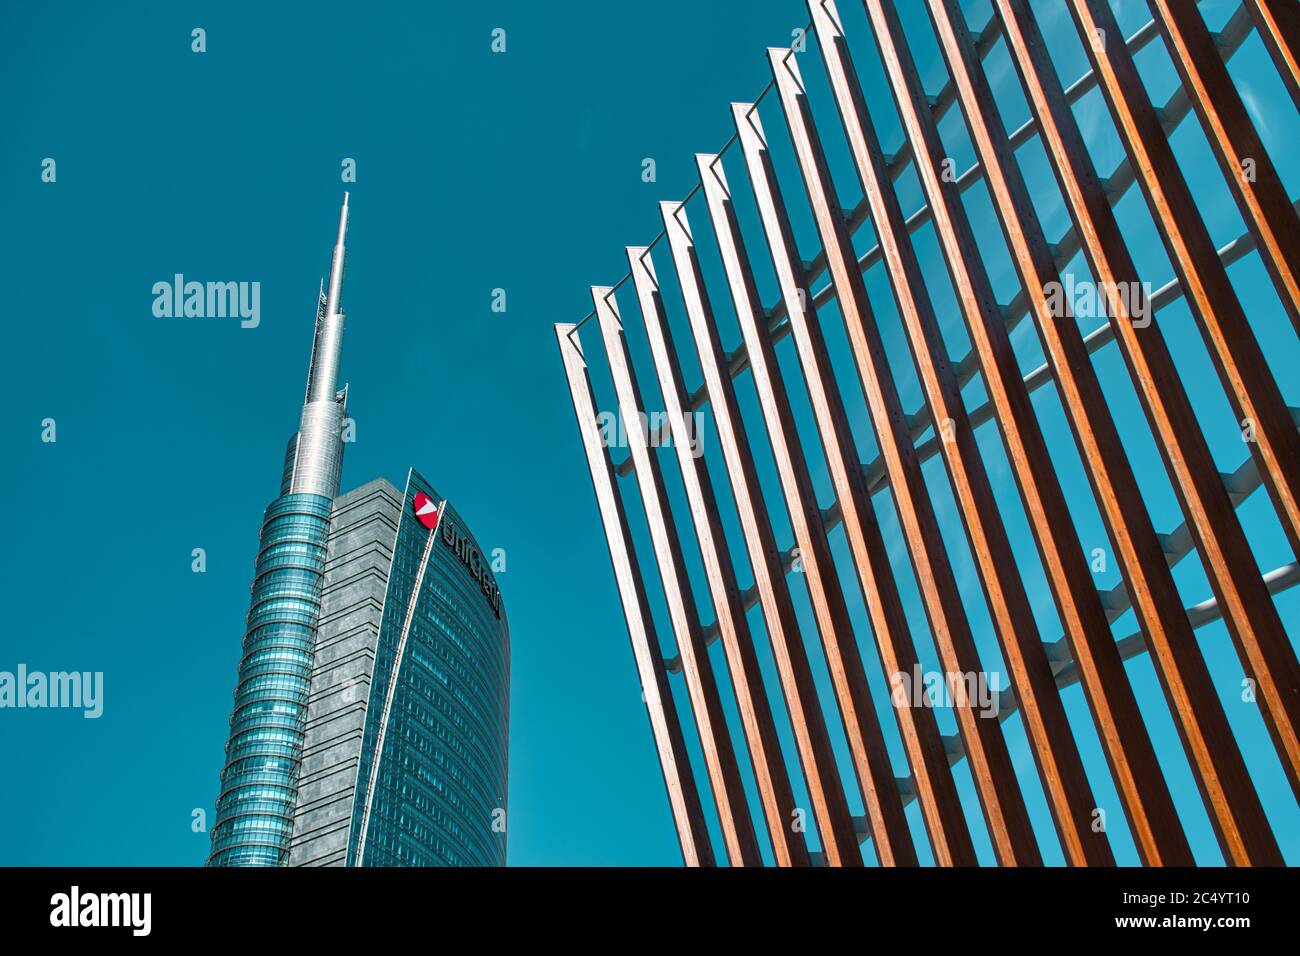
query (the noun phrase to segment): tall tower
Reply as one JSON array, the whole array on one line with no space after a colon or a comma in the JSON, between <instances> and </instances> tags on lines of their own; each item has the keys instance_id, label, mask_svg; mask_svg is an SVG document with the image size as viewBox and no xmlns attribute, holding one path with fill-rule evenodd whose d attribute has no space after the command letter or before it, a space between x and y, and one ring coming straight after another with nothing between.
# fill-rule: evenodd
<instances>
[{"instance_id":1,"label":"tall tower","mask_svg":"<svg viewBox=\"0 0 1300 956\"><path fill-rule=\"evenodd\" d=\"M403 488L379 478L339 495L347 389L337 385L344 317L341 304L348 208L345 194L328 284L319 291L314 342L299 430L288 442L279 497L265 510L208 863L213 866L489 866L504 865L508 759L509 633L491 551L482 550L456 509L412 468Z\"/></svg>"},{"instance_id":2,"label":"tall tower","mask_svg":"<svg viewBox=\"0 0 1300 956\"><path fill-rule=\"evenodd\" d=\"M345 192L327 287L318 296L315 336L299 430L288 442L279 497L267 507L261 532L244 639L208 866L278 866L287 863L302 755L332 501L338 493L343 449L342 432L347 390L336 388L344 322L341 300L345 264L349 198Z\"/></svg>"}]
</instances>

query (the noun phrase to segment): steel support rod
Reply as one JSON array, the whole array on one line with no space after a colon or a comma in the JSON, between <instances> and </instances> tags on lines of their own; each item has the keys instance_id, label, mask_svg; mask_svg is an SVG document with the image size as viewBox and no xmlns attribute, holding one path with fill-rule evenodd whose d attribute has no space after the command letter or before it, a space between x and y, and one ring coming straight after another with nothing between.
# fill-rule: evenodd
<instances>
[{"instance_id":1,"label":"steel support rod","mask_svg":"<svg viewBox=\"0 0 1300 956\"><path fill-rule=\"evenodd\" d=\"M1254 681L1262 713L1296 794L1300 795L1300 669L1228 496L1163 337L1157 326L1142 321L1122 295L1109 295L1107 311L1121 349L1197 546L1247 675ZM1072 114L1064 98L1039 30L1025 0L995 0L1027 99L1038 118L1045 145L1094 276L1104 289L1134 288L1139 277ZM1100 62L1105 66L1116 61L1113 55Z\"/></svg>"},{"instance_id":2,"label":"steel support rod","mask_svg":"<svg viewBox=\"0 0 1300 956\"><path fill-rule=\"evenodd\" d=\"M1256 246L1295 328L1300 332L1300 219L1292 207L1291 201L1197 8L1175 0L1149 0L1164 40L1246 224L1256 239ZM1167 159L1162 148L1159 154L1162 170ZM1182 193L1175 182L1172 186L1177 197ZM1204 245L1197 236L1200 253Z\"/></svg>"},{"instance_id":3,"label":"steel support rod","mask_svg":"<svg viewBox=\"0 0 1300 956\"><path fill-rule=\"evenodd\" d=\"M762 864L760 854L710 658L702 637L683 557L682 547L668 499L660 462L648 442L645 411L624 336L621 315L613 289L593 286L591 291L617 397L619 412L636 465L635 473L651 541L686 682L689 698L729 860L733 866Z\"/></svg>"},{"instance_id":4,"label":"steel support rod","mask_svg":"<svg viewBox=\"0 0 1300 956\"><path fill-rule=\"evenodd\" d=\"M1229 489L1234 505L1239 506L1258 488L1260 483L1257 470L1252 459L1245 459L1240 467L1230 475L1224 475L1225 486ZM1168 534L1160 536L1167 562L1171 569L1194 550L1190 533L1184 523ZM1068 670L1073 672L1072 684L1079 681L1078 671L1066 640L1063 636L1047 646L1048 656L1052 663L1058 687L1063 686L1063 676ZM1127 586L1123 581L1104 594L1108 619L1113 623L1124 615L1132 606ZM1271 594L1290 586L1292 581L1290 571L1278 578L1276 569L1264 578ZM1005 709L1016 709L1018 705L1013 694L1003 694L999 701L999 720ZM947 748L950 754L960 747L959 737L947 737ZM1193 631L1204 624L1205 620L1194 618L1184 609ZM1146 653L1149 649L1139 631L1139 636L1143 642L1140 653ZM1217 601L1211 597L1208 602L1217 608ZM1221 618L1221 613L1216 613L1215 620ZM1133 655L1123 654L1126 660Z\"/></svg>"},{"instance_id":5,"label":"steel support rod","mask_svg":"<svg viewBox=\"0 0 1300 956\"><path fill-rule=\"evenodd\" d=\"M797 810L748 623L714 491L703 456L700 429L691 427L685 411L686 389L676 350L670 339L654 262L646 248L628 247L627 256L667 416L672 443L674 447L728 665L735 697L777 866L808 865L810 861L803 835L795 826ZM708 658L702 643L695 655Z\"/></svg>"},{"instance_id":6,"label":"steel support rod","mask_svg":"<svg viewBox=\"0 0 1300 956\"><path fill-rule=\"evenodd\" d=\"M1239 9L1217 37L1225 58L1232 57L1250 33L1250 20L1244 9ZM1180 86L1173 92L1160 111L1163 128L1170 134L1192 109L1186 93ZM1107 194L1112 204L1117 203L1133 180L1133 173L1125 160L1105 180ZM1097 85L1096 75L1090 71L1065 90L1066 100L1072 105ZM1033 139L1039 133L1035 119L1031 117L1011 134L1012 143L1017 148ZM1149 22L1128 41L1130 50L1136 53L1159 34L1153 22ZM982 170L977 162L957 176L957 184L963 192L974 186L982 178ZM908 216L907 223L910 232L915 232L931 219L929 205L922 205ZM858 258L859 265L864 271L881 259L881 248L876 244ZM889 160L892 178L897 179L907 164L898 162L901 156L910 156L905 146ZM834 295L833 284L827 283L814 293L814 304L819 307ZM809 266L810 282L825 271L824 257L818 254ZM774 320L783 315L783 302L777 301L769 312ZM981 36L988 37L991 31L1000 35L995 17ZM851 218L849 223L851 232L861 223L862 218ZM940 114L936 106L936 121Z\"/></svg>"},{"instance_id":7,"label":"steel support rod","mask_svg":"<svg viewBox=\"0 0 1300 956\"><path fill-rule=\"evenodd\" d=\"M1233 56L1251 32L1249 17L1241 7L1216 38L1225 59ZM1185 90L1179 86L1159 111L1163 130L1170 135L1192 109ZM1104 182L1107 198L1114 206L1136 179L1131 167L1125 158ZM791 330L784 320L785 300L777 300L766 312L773 342L782 340ZM1058 263L1064 265L1079 248L1079 238L1071 227L1052 248ZM1096 86L1096 75L1090 71L1066 90L1066 98L1071 103ZM1136 52L1159 35L1153 22L1149 22L1129 39L1129 49ZM1038 134L1036 121L1032 117L1011 134L1012 145L1018 148ZM982 179L982 169L977 162L957 176L956 183L963 193ZM749 364L744 344L727 356L727 365L733 376L740 374ZM922 205L907 217L908 232L913 234L932 218L928 205ZM1019 298L1003 308L1010 328L1014 328L1027 312L1028 306ZM834 287L830 282L813 291L812 304L818 309L834 297ZM880 261L882 252L877 243L857 259L863 272ZM824 257L819 253L810 264L807 273L810 290L815 279L825 271ZM976 364L972 355L959 364L959 382L964 385L973 376ZM691 394L690 405L691 410L701 408L707 398L703 388ZM896 179L907 164L898 164L899 153L889 160L891 175ZM632 463L629 456L616 469L619 475L630 474ZM1000 35L995 18L981 36ZM859 217L850 221L850 230L856 229L864 220ZM928 418L920 431L929 427ZM1171 285L1178 289L1176 279Z\"/></svg>"},{"instance_id":8,"label":"steel support rod","mask_svg":"<svg viewBox=\"0 0 1300 956\"><path fill-rule=\"evenodd\" d=\"M720 444L767 627L826 860L831 865L862 865L853 823L818 697L781 557L758 477L750 443L739 409L734 383L726 369L718 329L701 284L693 288L687 283L687 312L716 424ZM687 230L678 236L674 259L679 274L694 275L693 240ZM668 212L670 221L676 221L674 209ZM691 258L677 262L684 253Z\"/></svg>"},{"instance_id":9,"label":"steel support rod","mask_svg":"<svg viewBox=\"0 0 1300 956\"><path fill-rule=\"evenodd\" d=\"M1100 86L1134 167L1155 221L1245 435L1294 552L1300 556L1300 440L1276 384L1208 234L1167 140L1152 127L1154 115L1134 63L1122 49L1099 55L1095 43L1086 42L1101 31L1118 29L1108 4L1094 0L1071 0L1070 9L1101 82ZM1183 487L1184 508L1191 507L1191 524L1211 585L1225 610L1224 619L1248 674L1258 682L1265 716L1296 795L1300 798L1300 667L1278 613L1261 580L1247 539L1218 482L1205 480ZM1120 274L1135 283L1137 274L1128 260ZM1202 461L1213 465L1207 447ZM1188 476L1204 474L1193 466Z\"/></svg>"},{"instance_id":10,"label":"steel support rod","mask_svg":"<svg viewBox=\"0 0 1300 956\"><path fill-rule=\"evenodd\" d=\"M1161 542L1151 522L1073 315L1054 313L1048 291L1061 281L981 65L973 56L959 5L953 0L930 0L930 11L976 150L986 171L987 184L1049 361L1131 599L1203 796L1227 859L1238 863L1279 861L1278 849L1187 618ZM1166 792L1156 803L1167 814L1174 813ZM1141 813L1148 804L1143 800L1135 808Z\"/></svg>"},{"instance_id":11,"label":"steel support rod","mask_svg":"<svg viewBox=\"0 0 1300 956\"><path fill-rule=\"evenodd\" d=\"M968 674L984 672L913 442L906 430L906 420L880 333L868 302L866 290L811 113L794 54L789 49L773 48L768 52L786 120L848 334L859 377L908 546L908 550L941 660L949 674ZM1040 864L1041 858L1004 738L995 722L982 719L974 701L963 701L953 708L971 761L972 773L998 860L1003 865Z\"/></svg>"},{"instance_id":12,"label":"steel support rod","mask_svg":"<svg viewBox=\"0 0 1300 956\"><path fill-rule=\"evenodd\" d=\"M938 454L940 440L934 437L920 442L921 437L931 426L928 411L909 417L909 431L917 446L918 457L924 462ZM1114 327L1108 323L1095 328L1082 337L1086 353L1091 354L1114 341ZM878 458L863 465L869 492L874 495L886 487L883 462ZM1236 262L1254 246L1248 233L1220 248L1219 252L1225 263ZM1154 315L1182 294L1176 277L1150 297ZM1050 361L1024 376L1025 386L1031 393L1054 380ZM959 384L966 385L978 371L977 356L972 353L957 364ZM992 420L994 416L993 406L987 401L968 412L970 422L976 426ZM838 504L834 503L824 514L824 522L828 531L840 522ZM758 605L758 594L751 588L743 595L746 609ZM706 640L716 640L716 626L710 625L706 630ZM1292 419L1300 423L1300 410L1291 408ZM791 551L787 551L783 559L787 567L791 562ZM1246 462L1254 469L1254 458L1247 458ZM1025 301L1023 292L1015 298ZM669 671L678 669L676 664Z\"/></svg>"},{"instance_id":13,"label":"steel support rod","mask_svg":"<svg viewBox=\"0 0 1300 956\"><path fill-rule=\"evenodd\" d=\"M918 659L888 555L864 482L846 410L834 379L820 326L808 320L807 290L786 212L757 113L744 103L733 106L747 169L782 294L790 301L789 315L831 480L845 521L845 530L885 674L914 675ZM929 709L895 705L894 711L918 788L924 820L936 860L940 865L969 865L976 862L974 847L947 760L935 716ZM733 299L748 304L756 301L754 280L748 260L739 253L743 243L723 167L716 157L704 155L696 157L715 233L721 247L724 270L733 288ZM761 318L750 308L736 309L746 341L761 337Z\"/></svg>"},{"instance_id":14,"label":"steel support rod","mask_svg":"<svg viewBox=\"0 0 1300 956\"><path fill-rule=\"evenodd\" d=\"M892 781L893 774L879 723L869 693L864 670L830 546L823 527L803 449L797 433L783 379L770 343L765 335L756 335L757 325L753 320L752 283L737 301L738 283L728 277L742 331L751 350L751 370L800 555L800 559L863 799L876 834L878 851L882 865L915 864L915 849ZM669 241L680 273L697 274L691 231L682 203L663 203L661 207ZM728 248L722 254L735 265L739 254Z\"/></svg>"},{"instance_id":15,"label":"steel support rod","mask_svg":"<svg viewBox=\"0 0 1300 956\"><path fill-rule=\"evenodd\" d=\"M1168 140L1161 131L1135 64L1123 49L1103 53L1093 39L1118 28L1107 0L1071 0L1071 10L1101 81L1101 87L1154 220L1243 431L1249 449L1261 464L1261 473L1295 554L1300 557L1300 437L1291 423L1284 400L1216 250ZM1204 95L1235 94L1225 70L1221 72L1228 91L1190 83L1187 88L1201 115L1211 108L1199 100ZM1296 247L1283 252L1265 245L1258 247L1267 267L1272 259L1296 255ZM1295 217L1278 182L1276 215ZM1237 627L1272 628L1271 620L1240 624L1238 615L1228 617ZM1296 318L1290 295L1297 289L1282 289L1282 300ZM1260 176L1273 171L1265 154L1258 168ZM1254 132L1242 108L1241 125ZM1178 22L1190 29L1191 20L1183 15ZM1211 44L1209 55L1223 66ZM1186 8L1201 26L1199 12ZM1294 279L1292 268L1282 267Z\"/></svg>"},{"instance_id":16,"label":"steel support rod","mask_svg":"<svg viewBox=\"0 0 1300 956\"><path fill-rule=\"evenodd\" d=\"M955 184L944 179L945 151L925 100L921 81L892 6L868 3L875 36L945 256L949 272L977 355L1062 625L1078 658L1087 662L1088 696L1102 740L1115 751L1111 757L1145 794L1174 810L1148 736L1141 728L1119 740L1113 730L1130 723L1142 728L1136 697L1128 683L1048 449L1023 382L1006 327ZM1047 660L1009 538L1001 521L973 428L967 417L914 249L906 239L901 206L891 186L881 178L882 156L832 3L809 0L819 11L817 36L830 70L859 174L872 201L873 219L935 416L954 422L951 436L941 446L980 569L1039 769L1068 861L1078 864L1114 863L1106 836L1094 828L1096 804Z\"/></svg>"},{"instance_id":17,"label":"steel support rod","mask_svg":"<svg viewBox=\"0 0 1300 956\"><path fill-rule=\"evenodd\" d=\"M556 324L555 329L581 437L608 546L656 748L686 866L713 866L714 860L707 827L655 631L641 572L631 541L626 512L600 432L585 360L573 324Z\"/></svg>"},{"instance_id":18,"label":"steel support rod","mask_svg":"<svg viewBox=\"0 0 1300 956\"><path fill-rule=\"evenodd\" d=\"M1271 593L1278 593L1300 584L1300 565L1291 563L1266 574L1263 579ZM1197 628L1222 618L1216 599L1212 598L1186 609L1186 614ZM1116 642L1123 659L1127 661L1146 653L1148 649L1143 633L1137 632L1126 636ZM1079 674L1072 661L1066 660L1061 664L1056 677L1057 686L1062 689L1079 683ZM911 778L900 778L897 782L905 807L917 798ZM999 702L998 721L1004 721L1018 710L1012 694L1012 699ZM951 761L954 765L964 759L959 736L944 738L951 746ZM858 832L865 842L871 836L859 821Z\"/></svg>"}]
</instances>

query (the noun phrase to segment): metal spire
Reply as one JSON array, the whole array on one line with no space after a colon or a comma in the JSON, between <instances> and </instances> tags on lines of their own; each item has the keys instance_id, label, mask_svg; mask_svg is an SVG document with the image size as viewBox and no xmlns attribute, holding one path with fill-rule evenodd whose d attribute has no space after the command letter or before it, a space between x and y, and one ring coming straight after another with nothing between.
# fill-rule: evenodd
<instances>
[{"instance_id":1,"label":"metal spire","mask_svg":"<svg viewBox=\"0 0 1300 956\"><path fill-rule=\"evenodd\" d=\"M299 432L292 447L293 459L287 490L297 493L312 493L332 497L337 493L343 452L341 434L342 420L345 414L342 395L338 391L338 371L345 317L340 306L346 261L346 236L349 214L348 195L345 191L331 264L330 276L323 306L318 298L315 338Z\"/></svg>"},{"instance_id":2,"label":"metal spire","mask_svg":"<svg viewBox=\"0 0 1300 956\"><path fill-rule=\"evenodd\" d=\"M324 316L318 324L307 393L307 402L333 400L337 384L337 372L340 355L344 318L341 307L341 299L346 257L346 234L349 214L348 193L345 192L339 220L337 240L333 252Z\"/></svg>"}]
</instances>

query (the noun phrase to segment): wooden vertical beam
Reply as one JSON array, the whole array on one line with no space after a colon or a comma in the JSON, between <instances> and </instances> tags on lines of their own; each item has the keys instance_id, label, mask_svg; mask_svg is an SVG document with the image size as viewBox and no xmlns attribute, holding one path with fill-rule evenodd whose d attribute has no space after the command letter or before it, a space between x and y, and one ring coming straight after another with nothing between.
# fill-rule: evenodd
<instances>
[{"instance_id":1,"label":"wooden vertical beam","mask_svg":"<svg viewBox=\"0 0 1300 956\"><path fill-rule=\"evenodd\" d=\"M1294 790L1300 797L1300 667L1260 573L1159 328L1134 315L1131 296L1107 295L1107 312L1183 509L1247 675L1254 680L1261 709ZM1016 66L1092 270L1102 289L1140 288L1138 274L1054 70L1026 0L995 0ZM1114 50L1096 63L1110 73L1118 57Z\"/></svg>"},{"instance_id":2,"label":"wooden vertical beam","mask_svg":"<svg viewBox=\"0 0 1300 956\"><path fill-rule=\"evenodd\" d=\"M613 289L593 286L591 291L632 459L661 583L663 587L695 721L729 859L734 866L761 864L761 859L710 659L701 634L697 613L686 572L681 543L670 508L660 462L650 444L644 406L624 338L621 317Z\"/></svg>"},{"instance_id":3,"label":"wooden vertical beam","mask_svg":"<svg viewBox=\"0 0 1300 956\"><path fill-rule=\"evenodd\" d=\"M794 827L797 810L730 554L721 522L721 515L703 455L701 430L690 426L686 411L689 401L675 347L669 337L657 275L649 249L629 247L627 255L668 420L669 427L711 595L719 634L728 663L740 719L743 726L777 866L808 865L810 861L803 834Z\"/></svg>"},{"instance_id":4,"label":"wooden vertical beam","mask_svg":"<svg viewBox=\"0 0 1300 956\"><path fill-rule=\"evenodd\" d=\"M832 745L823 715L770 517L758 478L753 456L716 324L701 287L687 302L687 312L726 467L777 668L779 674L825 857L829 865L862 865L854 823L839 776Z\"/></svg>"},{"instance_id":5,"label":"wooden vertical beam","mask_svg":"<svg viewBox=\"0 0 1300 956\"><path fill-rule=\"evenodd\" d=\"M1106 833L1095 829L1096 803L1060 698L1011 543L1000 517L978 443L965 409L916 253L908 238L905 216L892 184L832 0L808 0L818 40L921 379L936 419L953 423L942 452L1026 724L1029 739L1067 861L1075 864L1114 865ZM1169 798L1078 538L991 287L955 185L943 180L944 151L893 5L867 4L876 38L959 301L981 365L1067 639L1094 684L1088 693L1104 740L1114 739L1107 731L1132 721L1136 726L1114 755L1151 790Z\"/></svg>"},{"instance_id":6,"label":"wooden vertical beam","mask_svg":"<svg viewBox=\"0 0 1300 956\"><path fill-rule=\"evenodd\" d=\"M769 57L803 179L815 219L867 402L938 649L947 672L955 674L984 673L913 443L907 433L905 417L880 334L870 309L864 284L794 57L790 49L772 48ZM973 700L954 708L993 843L1001 865L1040 864L1041 858L1006 744L997 722L982 718Z\"/></svg>"},{"instance_id":7,"label":"wooden vertical beam","mask_svg":"<svg viewBox=\"0 0 1300 956\"><path fill-rule=\"evenodd\" d=\"M800 559L863 798L877 843L877 854L884 865L915 864L916 856L882 733L871 700L853 630L785 388L770 339L765 335L745 339L749 349L751 372L762 410L800 555ZM679 276L686 276L700 289L694 242L683 204L664 202L661 206L667 235Z\"/></svg>"},{"instance_id":8,"label":"wooden vertical beam","mask_svg":"<svg viewBox=\"0 0 1300 956\"><path fill-rule=\"evenodd\" d=\"M1149 0L1166 44L1246 224L1295 328L1300 331L1300 219L1228 72L1227 67L1196 6L1175 0ZM1150 171L1162 175L1168 172L1168 149L1157 148L1159 167ZM1177 181L1163 185L1180 201L1185 201Z\"/></svg>"},{"instance_id":9,"label":"wooden vertical beam","mask_svg":"<svg viewBox=\"0 0 1300 956\"><path fill-rule=\"evenodd\" d=\"M1300 437L1237 297L1127 50L1121 47L1102 53L1087 39L1119 30L1106 0L1071 0L1070 8L1109 107L1149 207L1242 428L1252 433L1247 442L1296 556L1300 556ZM1266 716L1300 799L1300 665L1264 583L1248 542L1220 482L1212 482L1216 503L1195 501L1191 525L1213 590L1225 609L1225 624L1233 635L1247 673L1260 683Z\"/></svg>"},{"instance_id":10,"label":"wooden vertical beam","mask_svg":"<svg viewBox=\"0 0 1300 956\"><path fill-rule=\"evenodd\" d=\"M819 323L814 319L804 266L800 259L757 111L747 104L733 104L733 111L749 177L803 371L827 464L876 643L886 675L915 675L919 658L910 633L883 537L877 524L846 409L837 384ZM895 703L894 710L910 763L934 855L939 865L972 865L977 860L934 714L930 709ZM763 338L765 319L758 312L758 300L722 164L713 156L697 156L697 163L745 341Z\"/></svg>"},{"instance_id":11,"label":"wooden vertical beam","mask_svg":"<svg viewBox=\"0 0 1300 956\"><path fill-rule=\"evenodd\" d=\"M1104 52L1093 38L1111 35L1119 29L1107 0L1071 0L1071 9L1134 170L1193 313L1242 428L1252 436L1247 441L1295 554L1300 557L1300 436L1234 290L1131 57L1123 47ZM1202 117L1214 107L1199 100L1202 95L1236 94L1224 69L1221 75L1229 90L1191 85L1185 87ZM1259 246L1266 265L1289 256L1294 262L1280 267L1291 282L1295 279L1296 247L1286 250ZM1276 217L1296 218L1279 182L1275 198L1281 205ZM1179 22L1187 25L1201 14L1185 4ZM1283 301L1292 312L1291 294L1300 292L1294 285L1282 291ZM1242 109L1238 133L1253 129ZM1271 169L1264 154L1258 172L1262 176ZM1250 627L1273 626L1257 619ZM1209 54L1222 66L1215 49Z\"/></svg>"},{"instance_id":12,"label":"wooden vertical beam","mask_svg":"<svg viewBox=\"0 0 1300 956\"><path fill-rule=\"evenodd\" d=\"M709 835L663 661L663 656L654 629L640 568L633 549L625 510L608 455L602 441L585 361L574 324L556 324L555 329L620 596L652 730L684 861L689 866L715 865Z\"/></svg>"},{"instance_id":13,"label":"wooden vertical beam","mask_svg":"<svg viewBox=\"0 0 1300 956\"><path fill-rule=\"evenodd\" d=\"M1034 208L957 0L929 0L930 13L996 209L1057 384L1139 622L1226 859L1238 863L1279 862L1278 849L1198 646L1162 549L1072 314L1053 311L1049 288L1061 288L1060 277ZM1139 792L1129 815L1146 814L1150 802ZM1174 813L1166 791L1155 798L1164 815ZM1173 845L1175 856L1186 854L1185 839L1178 837ZM1129 803L1125 777L1117 772L1121 796ZM1150 825L1133 824L1134 833L1145 833ZM1103 730L1103 743L1114 747Z\"/></svg>"},{"instance_id":14,"label":"wooden vertical beam","mask_svg":"<svg viewBox=\"0 0 1300 956\"><path fill-rule=\"evenodd\" d=\"M1300 5L1291 0L1243 0L1255 22L1257 29L1296 105L1300 109Z\"/></svg>"}]
</instances>

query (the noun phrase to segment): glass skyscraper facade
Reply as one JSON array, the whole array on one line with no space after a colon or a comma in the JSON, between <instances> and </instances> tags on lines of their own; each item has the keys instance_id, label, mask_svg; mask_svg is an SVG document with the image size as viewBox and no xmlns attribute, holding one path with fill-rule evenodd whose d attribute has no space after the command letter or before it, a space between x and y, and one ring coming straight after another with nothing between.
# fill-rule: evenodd
<instances>
[{"instance_id":1,"label":"glass skyscraper facade","mask_svg":"<svg viewBox=\"0 0 1300 956\"><path fill-rule=\"evenodd\" d=\"M329 524L330 498L312 494L281 495L267 510L261 537L229 737L212 841L211 865L273 866L281 864L296 799L296 777L302 746Z\"/></svg>"},{"instance_id":2,"label":"glass skyscraper facade","mask_svg":"<svg viewBox=\"0 0 1300 956\"><path fill-rule=\"evenodd\" d=\"M507 775L509 640L506 619L492 567L456 511L414 470L402 491L381 478L339 496L347 388L335 388L343 324L341 297L348 209L345 197L329 284L318 299L315 339L300 427L286 450L280 496L268 507L262 527L209 859L213 866L356 865L379 866L504 865Z\"/></svg>"},{"instance_id":3,"label":"glass skyscraper facade","mask_svg":"<svg viewBox=\"0 0 1300 956\"><path fill-rule=\"evenodd\" d=\"M437 502L438 496L419 474L411 471L405 492L376 648L349 831L348 860L355 865L503 865L507 756L509 646L507 625L499 604L481 583L485 576L492 588L490 567L458 516L447 504L437 531L425 527L417 518L413 502L420 492Z\"/></svg>"}]
</instances>

